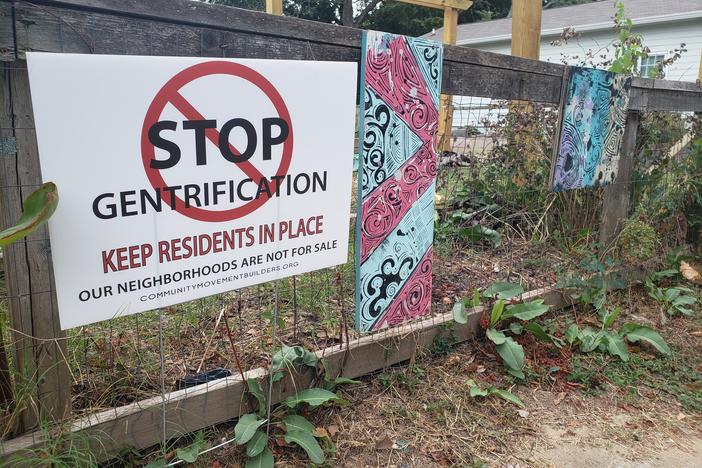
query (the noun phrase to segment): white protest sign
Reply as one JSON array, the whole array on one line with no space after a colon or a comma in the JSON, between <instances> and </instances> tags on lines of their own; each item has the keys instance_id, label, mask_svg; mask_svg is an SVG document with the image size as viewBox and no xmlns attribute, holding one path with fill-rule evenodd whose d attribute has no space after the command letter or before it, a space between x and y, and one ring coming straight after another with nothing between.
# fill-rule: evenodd
<instances>
[{"instance_id":1,"label":"white protest sign","mask_svg":"<svg viewBox=\"0 0 702 468\"><path fill-rule=\"evenodd\" d=\"M49 225L61 327L65 329L115 317L153 309L347 262L357 72L355 63L27 53L29 77L43 181L55 181L61 199Z\"/></svg>"}]
</instances>

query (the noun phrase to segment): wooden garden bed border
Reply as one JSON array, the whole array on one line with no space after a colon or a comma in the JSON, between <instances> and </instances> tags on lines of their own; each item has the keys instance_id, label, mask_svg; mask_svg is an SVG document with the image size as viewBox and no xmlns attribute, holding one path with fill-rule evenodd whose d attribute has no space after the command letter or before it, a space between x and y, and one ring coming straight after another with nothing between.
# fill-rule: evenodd
<instances>
[{"instance_id":1,"label":"wooden garden bed border","mask_svg":"<svg viewBox=\"0 0 702 468\"><path fill-rule=\"evenodd\" d=\"M418 353L430 350L435 338L443 333L453 333L458 344L474 337L479 326L479 319L486 307L480 306L469 310L467 324L454 323L451 313L442 314L417 322L368 335L346 345L336 345L320 350L316 353L333 375L355 378L381 370L410 359ZM90 444L90 450L102 461L115 457L125 447L143 449L159 443L162 438L162 397L157 396L121 407L100 412L75 421L66 430L82 435L71 440ZM173 438L230 420L251 411L250 403L245 395L245 387L240 377L232 376L190 388L165 394L168 438ZM35 431L0 444L0 463L10 463L13 458L45 443L45 432ZM299 388L306 388L316 378L311 372L295 376L294 381L288 376L274 385L272 403L276 404ZM553 288L543 288L523 293L522 300L542 299L555 310L573 304L568 296ZM245 373L245 378L261 379L265 389L267 368L256 368Z\"/></svg>"}]
</instances>

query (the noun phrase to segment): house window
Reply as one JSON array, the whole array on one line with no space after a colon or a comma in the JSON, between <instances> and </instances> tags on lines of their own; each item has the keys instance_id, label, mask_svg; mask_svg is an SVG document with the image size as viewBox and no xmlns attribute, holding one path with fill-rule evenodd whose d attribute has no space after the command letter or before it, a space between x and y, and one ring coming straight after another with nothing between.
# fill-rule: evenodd
<instances>
[{"instance_id":1,"label":"house window","mask_svg":"<svg viewBox=\"0 0 702 468\"><path fill-rule=\"evenodd\" d=\"M661 64L665 59L665 54L650 54L645 58L641 59L640 66L640 76L645 77L656 77L661 69Z\"/></svg>"}]
</instances>

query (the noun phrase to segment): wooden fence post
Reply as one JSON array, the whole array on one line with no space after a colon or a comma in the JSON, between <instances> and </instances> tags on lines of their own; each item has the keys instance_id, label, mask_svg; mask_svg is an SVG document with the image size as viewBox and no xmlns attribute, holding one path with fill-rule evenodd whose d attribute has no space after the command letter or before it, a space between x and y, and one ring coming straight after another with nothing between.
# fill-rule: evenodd
<instances>
[{"instance_id":1,"label":"wooden fence post","mask_svg":"<svg viewBox=\"0 0 702 468\"><path fill-rule=\"evenodd\" d=\"M617 176L613 183L604 189L603 206L600 229L600 243L603 249L607 249L612 246L621 228L621 222L628 217L629 211L631 188L631 182L633 171L637 131L641 115L636 111L629 111L628 115L621 148Z\"/></svg>"},{"instance_id":2,"label":"wooden fence post","mask_svg":"<svg viewBox=\"0 0 702 468\"><path fill-rule=\"evenodd\" d=\"M25 239L8 246L4 251L4 257L10 320L15 353L15 405L23 409L19 429L28 430L34 428L42 421L60 420L70 411L71 391L65 339L59 325L47 227L43 226ZM22 203L41 183L38 154L26 63L17 61L8 63L2 70L0 88L1 110L0 115L2 132L3 150L0 156L0 230L14 223L22 213Z\"/></svg>"}]
</instances>

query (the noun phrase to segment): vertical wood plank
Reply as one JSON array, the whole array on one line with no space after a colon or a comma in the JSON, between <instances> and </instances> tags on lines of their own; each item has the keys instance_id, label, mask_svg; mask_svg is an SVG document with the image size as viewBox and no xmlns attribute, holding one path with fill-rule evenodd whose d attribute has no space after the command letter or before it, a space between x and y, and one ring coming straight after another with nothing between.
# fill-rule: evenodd
<instances>
[{"instance_id":1,"label":"vertical wood plank","mask_svg":"<svg viewBox=\"0 0 702 468\"><path fill-rule=\"evenodd\" d=\"M20 428L27 430L36 427L39 422L60 419L70 411L70 382L67 365L64 335L60 330L58 319L47 228L43 226L25 239L17 242L5 249L5 264L10 310L10 324L12 328L17 370L15 398L17 405L23 409ZM41 179L26 65L24 62L11 62L4 67L2 77L2 137L7 139L4 148L13 148L14 153L1 155L0 178L1 189L0 208L2 228L12 225L22 213L22 203L41 183Z\"/></svg>"},{"instance_id":2,"label":"vertical wood plank","mask_svg":"<svg viewBox=\"0 0 702 468\"><path fill-rule=\"evenodd\" d=\"M26 240L21 240L3 248L9 311L9 324L13 331L11 335L14 347L16 379L15 405L32 407L24 411L16 429L28 429L36 426L37 421L33 395L35 389L31 382L36 370L32 357L33 341L30 334L25 335L24 331L31 330L30 286L26 253ZM0 228L3 229L14 224L22 213L22 202L18 170L18 157L16 149L16 135L11 86L13 61L5 64L2 69L2 84L0 90L1 108L0 119L0 134L3 140L3 153L0 158Z\"/></svg>"},{"instance_id":3,"label":"vertical wood plank","mask_svg":"<svg viewBox=\"0 0 702 468\"><path fill-rule=\"evenodd\" d=\"M512 29L511 54L515 56L533 59L538 59L540 51L541 20L542 12L542 4L541 0L513 0L512 13Z\"/></svg>"},{"instance_id":4,"label":"vertical wood plank","mask_svg":"<svg viewBox=\"0 0 702 468\"><path fill-rule=\"evenodd\" d=\"M634 111L629 111L621 148L617 176L613 183L604 189L603 210L600 229L600 243L604 249L612 247L621 228L621 222L628 217L629 211L631 188L631 180L633 172L634 158L637 131L641 114Z\"/></svg>"},{"instance_id":5,"label":"vertical wood plank","mask_svg":"<svg viewBox=\"0 0 702 468\"><path fill-rule=\"evenodd\" d=\"M279 16L283 15L283 4L282 0L266 0L266 11L267 13Z\"/></svg>"},{"instance_id":6,"label":"vertical wood plank","mask_svg":"<svg viewBox=\"0 0 702 468\"><path fill-rule=\"evenodd\" d=\"M26 261L28 266L31 295L32 334L37 340L33 349L33 359L36 366L37 397L39 415L42 420L53 420L62 419L70 410L70 382L66 349L65 335L60 329L55 288L52 279L52 267L47 225L43 225L26 239ZM22 62L21 66L15 68L11 84L16 133L18 161L18 171L22 198L26 199L42 182L39 159L26 63Z\"/></svg>"},{"instance_id":7,"label":"vertical wood plank","mask_svg":"<svg viewBox=\"0 0 702 468\"><path fill-rule=\"evenodd\" d=\"M452 151L451 143L453 116L452 95L442 94L440 98L440 111L438 135L438 151ZM457 28L458 10L450 7L444 7L444 14L443 43L449 45L455 45L457 36Z\"/></svg>"}]
</instances>

